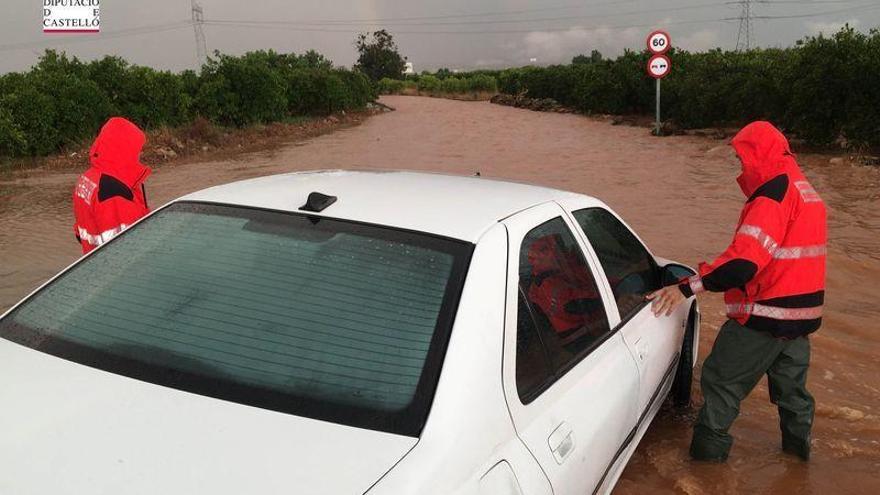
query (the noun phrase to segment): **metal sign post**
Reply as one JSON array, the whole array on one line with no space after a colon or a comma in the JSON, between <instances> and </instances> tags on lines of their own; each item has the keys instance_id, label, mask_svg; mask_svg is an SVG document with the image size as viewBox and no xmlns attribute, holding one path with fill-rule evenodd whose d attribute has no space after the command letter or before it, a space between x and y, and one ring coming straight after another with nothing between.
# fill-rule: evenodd
<instances>
[{"instance_id":1,"label":"metal sign post","mask_svg":"<svg viewBox=\"0 0 880 495\"><path fill-rule=\"evenodd\" d=\"M671 67L671 63L667 56L661 54L652 56L648 61L647 70L649 75L655 79L656 83L656 115L655 134L659 136L661 133L660 96L661 96L661 79L669 73Z\"/></svg>"},{"instance_id":2,"label":"metal sign post","mask_svg":"<svg viewBox=\"0 0 880 495\"><path fill-rule=\"evenodd\" d=\"M652 55L648 62L647 67L648 75L655 79L656 83L656 93L655 97L656 107L656 119L654 132L658 137L661 133L661 108L660 104L661 94L661 79L667 75L671 68L671 60L664 54L671 48L671 41L669 35L664 31L655 31L648 35L646 44L649 51Z\"/></svg>"},{"instance_id":3,"label":"metal sign post","mask_svg":"<svg viewBox=\"0 0 880 495\"><path fill-rule=\"evenodd\" d=\"M655 131L655 135L659 136L661 132L661 120L660 113L661 105L660 107L661 85L661 78L656 78L656 98L655 96L656 104L656 116Z\"/></svg>"}]
</instances>

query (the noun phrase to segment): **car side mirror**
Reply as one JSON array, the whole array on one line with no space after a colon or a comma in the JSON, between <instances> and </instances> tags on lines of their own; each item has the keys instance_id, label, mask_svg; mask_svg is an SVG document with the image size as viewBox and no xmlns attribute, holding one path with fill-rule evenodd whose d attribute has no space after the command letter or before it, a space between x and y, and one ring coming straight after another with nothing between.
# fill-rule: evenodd
<instances>
[{"instance_id":1,"label":"car side mirror","mask_svg":"<svg viewBox=\"0 0 880 495\"><path fill-rule=\"evenodd\" d=\"M661 275L662 285L665 286L676 284L681 280L696 274L694 270L686 266L674 263L670 263L661 268Z\"/></svg>"}]
</instances>

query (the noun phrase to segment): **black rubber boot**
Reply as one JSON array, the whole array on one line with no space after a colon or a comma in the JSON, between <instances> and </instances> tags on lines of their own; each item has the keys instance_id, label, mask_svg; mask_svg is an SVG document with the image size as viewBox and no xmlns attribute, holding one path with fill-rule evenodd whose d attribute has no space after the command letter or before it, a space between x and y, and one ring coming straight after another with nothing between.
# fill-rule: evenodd
<instances>
[{"instance_id":1,"label":"black rubber boot","mask_svg":"<svg viewBox=\"0 0 880 495\"><path fill-rule=\"evenodd\" d=\"M733 441L731 436L727 434L720 434L709 429L697 423L694 429L692 440L690 447L690 456L695 460L721 463L727 460Z\"/></svg>"},{"instance_id":2,"label":"black rubber boot","mask_svg":"<svg viewBox=\"0 0 880 495\"><path fill-rule=\"evenodd\" d=\"M810 458L811 446L809 439L801 439L787 438L783 435L782 447L783 451L789 454L795 455L804 461L809 461Z\"/></svg>"}]
</instances>

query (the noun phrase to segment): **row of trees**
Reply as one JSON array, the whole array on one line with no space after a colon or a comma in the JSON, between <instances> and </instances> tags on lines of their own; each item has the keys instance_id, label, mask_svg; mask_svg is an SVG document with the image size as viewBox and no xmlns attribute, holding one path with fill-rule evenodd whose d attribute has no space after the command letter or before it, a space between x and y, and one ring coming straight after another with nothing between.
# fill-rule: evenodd
<instances>
[{"instance_id":1,"label":"row of trees","mask_svg":"<svg viewBox=\"0 0 880 495\"><path fill-rule=\"evenodd\" d=\"M314 50L300 55L257 50L238 57L216 53L200 71L173 73L130 64L118 57L107 57L86 63L48 49L31 71L0 76L0 156L44 155L90 138L110 115L123 115L148 128L183 125L200 116L222 126L239 126L363 107L377 96L377 90L394 93L408 87L431 94L494 90L537 98L551 98L580 112L620 114L651 113L654 102L652 81L643 73L648 54L629 51L614 59L606 59L597 51L573 58L573 64L454 74L447 69L402 80L405 63L390 33L383 30L357 37L358 60L353 70L338 68ZM663 114L684 128L739 124L756 119L768 119L814 144L826 145L841 139L851 145L880 146L880 83L880 36L880 32L861 33L847 26L832 37L810 37L787 49L759 49L741 53L716 50L700 53L672 50L673 73L664 80Z\"/></svg>"},{"instance_id":2,"label":"row of trees","mask_svg":"<svg viewBox=\"0 0 880 495\"><path fill-rule=\"evenodd\" d=\"M0 75L0 157L46 155L91 138L110 115L123 115L146 129L182 125L202 117L217 125L242 127L251 124L281 121L294 116L323 115L343 110L362 108L377 96L377 81L389 74L401 76L405 64L390 34L378 30L370 36L360 35L355 43L360 57L353 70L334 67L331 61L315 51L300 54L259 51L233 56L215 53L199 71L168 72L131 64L119 57L109 56L88 63L48 49L30 71Z\"/></svg>"},{"instance_id":3,"label":"row of trees","mask_svg":"<svg viewBox=\"0 0 880 495\"><path fill-rule=\"evenodd\" d=\"M861 33L847 26L831 37L819 36L804 39L794 47L785 49L759 49L746 52L724 52L719 49L701 53L672 50L673 71L663 82L663 115L686 129L722 125L736 125L757 119L771 120L815 145L827 145L839 140L854 146L880 146L880 59L880 32ZM648 54L628 51L616 59L605 59L596 51L590 56L576 57L572 64L546 67L528 67L506 70L497 74L500 92L539 98L552 98L564 105L585 113L630 114L651 113L654 105L653 81L644 75Z\"/></svg>"}]
</instances>

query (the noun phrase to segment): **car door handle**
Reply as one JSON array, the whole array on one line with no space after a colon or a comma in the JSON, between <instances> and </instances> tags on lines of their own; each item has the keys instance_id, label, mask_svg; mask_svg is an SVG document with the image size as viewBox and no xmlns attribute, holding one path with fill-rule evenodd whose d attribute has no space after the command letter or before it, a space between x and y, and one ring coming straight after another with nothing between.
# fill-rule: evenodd
<instances>
[{"instance_id":1,"label":"car door handle","mask_svg":"<svg viewBox=\"0 0 880 495\"><path fill-rule=\"evenodd\" d=\"M562 422L551 434L548 439L549 447L557 463L561 465L574 449L574 435L571 427L567 422Z\"/></svg>"},{"instance_id":2,"label":"car door handle","mask_svg":"<svg viewBox=\"0 0 880 495\"><path fill-rule=\"evenodd\" d=\"M637 356L640 362L644 363L647 358L649 349L649 345L646 338L641 338L634 345Z\"/></svg>"},{"instance_id":3,"label":"car door handle","mask_svg":"<svg viewBox=\"0 0 880 495\"><path fill-rule=\"evenodd\" d=\"M648 339L643 337L639 337L636 341L629 345L635 355L635 357L640 363L644 363L648 356Z\"/></svg>"}]
</instances>

